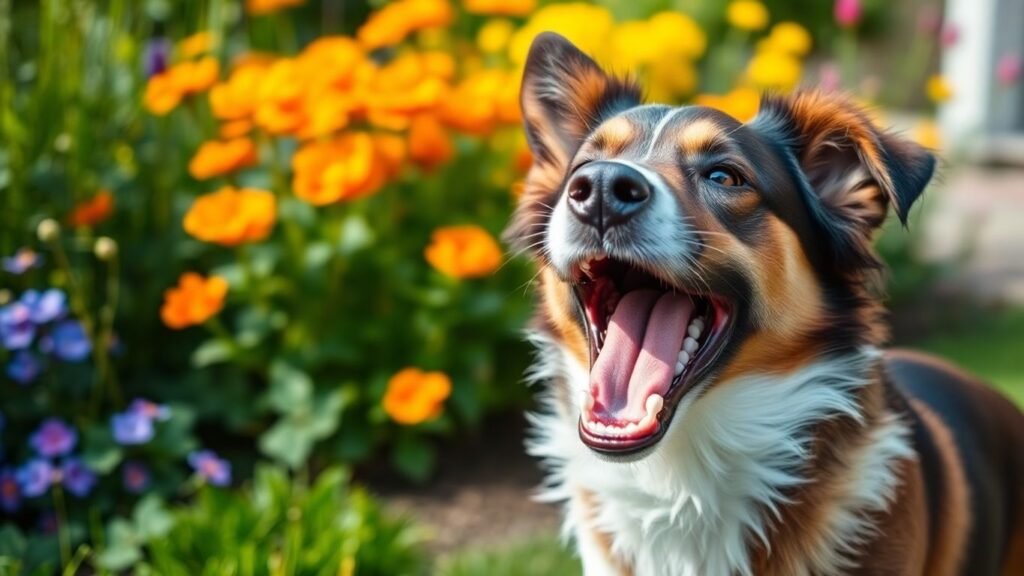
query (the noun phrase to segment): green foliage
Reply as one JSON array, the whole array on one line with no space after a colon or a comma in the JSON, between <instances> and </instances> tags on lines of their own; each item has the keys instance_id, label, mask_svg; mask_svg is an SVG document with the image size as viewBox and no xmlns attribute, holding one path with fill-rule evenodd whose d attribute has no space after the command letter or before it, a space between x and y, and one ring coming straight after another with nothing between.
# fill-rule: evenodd
<instances>
[{"instance_id":1,"label":"green foliage","mask_svg":"<svg viewBox=\"0 0 1024 576\"><path fill-rule=\"evenodd\" d=\"M440 561L437 572L438 576L573 576L582 574L579 560L560 543L556 535L551 535L547 537L534 539L505 548L487 551L473 551L457 554Z\"/></svg>"},{"instance_id":2,"label":"green foliage","mask_svg":"<svg viewBox=\"0 0 1024 576\"><path fill-rule=\"evenodd\" d=\"M144 550L153 573L169 576L189 576L202 574L293 575L321 575L350 574L364 576L397 576L425 574L416 532L408 522L385 514L374 500L362 490L349 487L345 473L337 469L325 470L311 487L304 487L301 482L291 482L281 468L259 467L249 490L231 492L208 487L201 490L192 504L174 509L169 516L172 527L146 538Z\"/></svg>"}]
</instances>

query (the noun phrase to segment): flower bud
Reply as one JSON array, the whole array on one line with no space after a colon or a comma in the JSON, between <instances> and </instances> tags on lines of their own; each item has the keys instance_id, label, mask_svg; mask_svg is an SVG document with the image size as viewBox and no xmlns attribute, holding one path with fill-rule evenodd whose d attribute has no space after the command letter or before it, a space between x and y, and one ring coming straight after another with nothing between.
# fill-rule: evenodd
<instances>
[{"instance_id":1,"label":"flower bud","mask_svg":"<svg viewBox=\"0 0 1024 576\"><path fill-rule=\"evenodd\" d=\"M6 289L0 289L0 306L4 306L12 300L13 296L10 290Z\"/></svg>"},{"instance_id":2,"label":"flower bud","mask_svg":"<svg viewBox=\"0 0 1024 576\"><path fill-rule=\"evenodd\" d=\"M116 241L111 238L106 236L102 236L97 239L94 245L94 252L97 258L102 261L109 261L116 257L118 250L118 245Z\"/></svg>"},{"instance_id":3,"label":"flower bud","mask_svg":"<svg viewBox=\"0 0 1024 576\"><path fill-rule=\"evenodd\" d=\"M47 243L55 242L59 237L60 233L60 226L58 222L50 217L40 222L37 227L37 235L40 241Z\"/></svg>"}]
</instances>

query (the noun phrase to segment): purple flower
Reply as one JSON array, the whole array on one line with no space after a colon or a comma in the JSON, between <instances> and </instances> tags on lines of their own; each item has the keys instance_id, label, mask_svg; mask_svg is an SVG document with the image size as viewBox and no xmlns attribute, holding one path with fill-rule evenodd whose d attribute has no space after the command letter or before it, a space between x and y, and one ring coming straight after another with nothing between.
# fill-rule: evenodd
<instances>
[{"instance_id":1,"label":"purple flower","mask_svg":"<svg viewBox=\"0 0 1024 576\"><path fill-rule=\"evenodd\" d=\"M172 47L171 42L165 37L154 37L146 44L143 54L143 70L147 78L154 76L163 72L167 69Z\"/></svg>"},{"instance_id":2,"label":"purple flower","mask_svg":"<svg viewBox=\"0 0 1024 576\"><path fill-rule=\"evenodd\" d=\"M50 463L46 460L37 458L27 461L16 473L17 482L23 494L27 497L35 497L44 494L49 488L54 478L54 469Z\"/></svg>"},{"instance_id":3,"label":"purple flower","mask_svg":"<svg viewBox=\"0 0 1024 576\"><path fill-rule=\"evenodd\" d=\"M32 268L39 267L42 263L42 257L32 249L26 247L18 250L13 256L7 257L3 257L2 262L3 269L12 274L16 275L20 275Z\"/></svg>"},{"instance_id":4,"label":"purple flower","mask_svg":"<svg viewBox=\"0 0 1024 576\"><path fill-rule=\"evenodd\" d=\"M231 464L225 460L220 458L210 450L194 451L188 457L188 462L199 475L211 484L218 486L225 486L231 483Z\"/></svg>"},{"instance_id":5,"label":"purple flower","mask_svg":"<svg viewBox=\"0 0 1024 576\"><path fill-rule=\"evenodd\" d=\"M115 414L111 417L111 427L115 441L123 445L134 445L145 444L153 438L155 431L152 419L141 412L130 409L124 412Z\"/></svg>"},{"instance_id":6,"label":"purple flower","mask_svg":"<svg viewBox=\"0 0 1024 576\"><path fill-rule=\"evenodd\" d=\"M6 371L7 375L13 380L23 385L28 384L35 380L41 372L41 366L39 362L32 353L25 350L20 350L15 352L7 366Z\"/></svg>"},{"instance_id":7,"label":"purple flower","mask_svg":"<svg viewBox=\"0 0 1024 576\"><path fill-rule=\"evenodd\" d=\"M31 445L40 456L47 457L56 457L70 453L74 448L77 442L77 432L60 419L51 418L44 421L36 432L32 434L29 440Z\"/></svg>"},{"instance_id":8,"label":"purple flower","mask_svg":"<svg viewBox=\"0 0 1024 576\"><path fill-rule=\"evenodd\" d=\"M26 290L18 300L29 308L31 321L37 325L48 323L62 317L67 311L67 298L63 291L51 288L41 293L36 290Z\"/></svg>"},{"instance_id":9,"label":"purple flower","mask_svg":"<svg viewBox=\"0 0 1024 576\"><path fill-rule=\"evenodd\" d=\"M8 468L0 470L0 508L9 513L15 512L19 508L21 499L21 492L15 472Z\"/></svg>"},{"instance_id":10,"label":"purple flower","mask_svg":"<svg viewBox=\"0 0 1024 576\"><path fill-rule=\"evenodd\" d=\"M97 475L90 469L78 458L69 458L64 461L61 472L63 485L72 494L79 497L84 497L91 491L97 481Z\"/></svg>"},{"instance_id":11,"label":"purple flower","mask_svg":"<svg viewBox=\"0 0 1024 576\"><path fill-rule=\"evenodd\" d=\"M158 404L145 399L135 399L129 407L130 411L136 412L154 420L163 422L170 418L170 409L164 405Z\"/></svg>"},{"instance_id":12,"label":"purple flower","mask_svg":"<svg viewBox=\"0 0 1024 576\"><path fill-rule=\"evenodd\" d=\"M133 461L129 461L124 464L122 472L124 486L127 491L134 494L139 494L146 490L150 483L150 473L148 469L144 464Z\"/></svg>"},{"instance_id":13,"label":"purple flower","mask_svg":"<svg viewBox=\"0 0 1024 576\"><path fill-rule=\"evenodd\" d=\"M84 360L92 352L92 346L80 322L73 320L65 320L55 325L49 337L45 343L41 343L41 347L64 361L73 362Z\"/></svg>"},{"instance_id":14,"label":"purple flower","mask_svg":"<svg viewBox=\"0 0 1024 576\"><path fill-rule=\"evenodd\" d=\"M10 350L24 349L30 345L35 335L36 329L30 317L30 309L19 300L0 308L0 338L4 347Z\"/></svg>"}]
</instances>

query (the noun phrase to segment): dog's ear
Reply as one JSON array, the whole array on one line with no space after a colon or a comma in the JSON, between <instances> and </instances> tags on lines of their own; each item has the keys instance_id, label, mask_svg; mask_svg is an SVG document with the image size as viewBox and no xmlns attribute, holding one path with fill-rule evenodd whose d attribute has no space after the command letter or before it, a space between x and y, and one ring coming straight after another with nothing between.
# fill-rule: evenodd
<instances>
[{"instance_id":1,"label":"dog's ear","mask_svg":"<svg viewBox=\"0 0 1024 576\"><path fill-rule=\"evenodd\" d=\"M864 111L841 96L805 91L789 97L770 96L763 98L759 114L749 125L774 141L782 142L791 152L810 191L808 202L815 219L831 239L839 257L851 257L855 264L874 265L876 261L870 246L874 231L883 223L890 205L905 226L913 204L923 192L935 169L935 158L916 143L878 129Z\"/></svg>"},{"instance_id":2,"label":"dog's ear","mask_svg":"<svg viewBox=\"0 0 1024 576\"><path fill-rule=\"evenodd\" d=\"M539 245L539 236L557 199L571 159L586 137L604 120L641 102L641 91L630 81L617 78L605 73L598 64L563 37L554 33L542 33L533 40L525 66L521 89L520 100L527 141L533 157L533 164L526 178L524 189L516 210L504 235L505 240L519 248Z\"/></svg>"},{"instance_id":3,"label":"dog's ear","mask_svg":"<svg viewBox=\"0 0 1024 576\"><path fill-rule=\"evenodd\" d=\"M640 90L634 83L607 75L597 63L560 35L547 32L539 35L533 40L524 69L520 99L528 142L535 161L566 165L587 135L604 120L616 113L639 104L641 99Z\"/></svg>"}]
</instances>

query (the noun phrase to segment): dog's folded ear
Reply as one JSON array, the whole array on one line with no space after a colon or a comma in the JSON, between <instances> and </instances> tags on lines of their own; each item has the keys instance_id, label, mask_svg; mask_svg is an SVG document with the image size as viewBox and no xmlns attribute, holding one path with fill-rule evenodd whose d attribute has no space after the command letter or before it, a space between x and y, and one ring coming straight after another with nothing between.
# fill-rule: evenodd
<instances>
[{"instance_id":1,"label":"dog's folded ear","mask_svg":"<svg viewBox=\"0 0 1024 576\"><path fill-rule=\"evenodd\" d=\"M803 91L791 96L768 96L763 99L759 113L750 125L771 140L782 143L791 153L809 189L807 201L816 220L828 235L841 260L847 256L857 260L839 263L873 265L875 261L870 245L873 232L884 222L890 205L905 226L911 207L923 192L933 174L936 161L932 154L911 141L880 130L861 108L839 95Z\"/></svg>"},{"instance_id":2,"label":"dog's folded ear","mask_svg":"<svg viewBox=\"0 0 1024 576\"><path fill-rule=\"evenodd\" d=\"M641 99L640 89L631 82L608 75L595 62L565 38L555 33L547 32L538 35L532 43L525 66L520 99L529 146L537 162L565 166L586 136L604 120L616 113L639 104Z\"/></svg>"}]
</instances>

